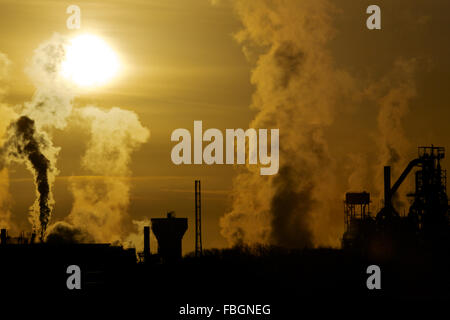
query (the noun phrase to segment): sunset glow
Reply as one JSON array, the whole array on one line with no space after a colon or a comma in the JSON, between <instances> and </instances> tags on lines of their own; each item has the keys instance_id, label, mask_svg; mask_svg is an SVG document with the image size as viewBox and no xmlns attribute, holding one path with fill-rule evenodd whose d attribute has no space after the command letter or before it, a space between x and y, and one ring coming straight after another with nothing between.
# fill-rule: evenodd
<instances>
[{"instance_id":1,"label":"sunset glow","mask_svg":"<svg viewBox=\"0 0 450 320\"><path fill-rule=\"evenodd\" d=\"M67 79L69 79L79 86L86 87L101 85L106 83L110 80L117 74L119 67L119 61L115 52L103 40L96 36L87 34L72 38L66 52L66 58L61 67L61 74Z\"/></svg>"}]
</instances>

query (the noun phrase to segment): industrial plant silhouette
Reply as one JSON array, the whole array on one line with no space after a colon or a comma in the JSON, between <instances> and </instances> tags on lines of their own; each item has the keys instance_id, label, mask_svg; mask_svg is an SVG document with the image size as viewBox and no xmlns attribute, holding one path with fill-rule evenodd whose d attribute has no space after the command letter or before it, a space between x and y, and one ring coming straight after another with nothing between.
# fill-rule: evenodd
<instances>
[{"instance_id":1,"label":"industrial plant silhouette","mask_svg":"<svg viewBox=\"0 0 450 320\"><path fill-rule=\"evenodd\" d=\"M144 251L138 252L109 244L90 244L51 242L40 242L35 235L11 237L4 228L0 234L0 280L4 289L39 293L43 288L67 295L88 295L99 292L108 294L144 292L151 300L172 304L200 301L215 303L222 301L268 302L296 300L309 301L317 299L372 301L396 299L448 298L450 257L450 232L448 200L446 190L446 171L440 166L445 154L443 147L418 147L418 157L412 160L392 185L390 166L384 167L384 207L375 215L370 210L370 196L368 192L346 193L344 203L345 230L341 249L293 249L265 246L202 250L200 181L195 181L195 253L182 257L182 238L188 227L188 220L169 212L165 218L152 218L150 226L143 227ZM395 210L395 200L398 188L415 168L415 191L411 193L412 203L407 213L402 215ZM377 265L381 268L382 290L369 290L366 285L368 265ZM68 265L78 265L81 270L81 290L69 290L66 285ZM150 235L152 231L158 242L158 253L150 253Z\"/></svg>"}]
</instances>

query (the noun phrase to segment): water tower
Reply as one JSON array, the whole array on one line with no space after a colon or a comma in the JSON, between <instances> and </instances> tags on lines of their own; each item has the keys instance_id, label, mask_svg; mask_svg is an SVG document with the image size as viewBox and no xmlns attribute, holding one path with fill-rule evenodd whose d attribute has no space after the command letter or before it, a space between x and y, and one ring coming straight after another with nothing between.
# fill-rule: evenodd
<instances>
[{"instance_id":1,"label":"water tower","mask_svg":"<svg viewBox=\"0 0 450 320\"><path fill-rule=\"evenodd\" d=\"M151 218L152 226L152 230L158 242L158 253L164 262L174 262L181 259L182 255L182 239L188 227L187 218L176 218L173 212L169 212L166 218Z\"/></svg>"}]
</instances>

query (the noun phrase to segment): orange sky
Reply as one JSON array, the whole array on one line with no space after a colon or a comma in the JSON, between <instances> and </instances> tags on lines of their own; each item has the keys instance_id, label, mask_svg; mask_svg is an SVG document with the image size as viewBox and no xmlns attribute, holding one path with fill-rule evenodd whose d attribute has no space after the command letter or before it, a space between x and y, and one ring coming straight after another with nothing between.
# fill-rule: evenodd
<instances>
[{"instance_id":1,"label":"orange sky","mask_svg":"<svg viewBox=\"0 0 450 320\"><path fill-rule=\"evenodd\" d=\"M174 144L170 140L170 133L177 128L186 128L193 131L193 120L202 120L204 128L248 128L257 111L249 109L256 86L249 82L260 48L247 58L233 36L242 28L242 18L235 13L231 1L223 0L212 6L209 0L75 1L0 1L0 49L12 62L6 84L9 90L2 101L13 106L30 100L34 89L24 70L38 45L57 32L70 37L80 33L93 33L105 39L118 54L124 67L117 78L106 86L86 91L73 101L76 107L92 104L105 108L116 106L136 112L142 124L151 130L151 139L132 155L131 165L132 177L130 216L134 219L161 217L168 211L176 211L177 216L189 218L189 228L184 240L184 252L193 250L194 180L201 179L203 192L204 248L221 247L228 244L220 234L219 220L231 207L230 193L236 170L229 166L176 166L171 163L170 151ZM398 59L416 59L416 70L413 77L417 95L409 101L409 111L402 120L406 136L412 147L406 158L413 158L416 145L433 143L447 147L450 133L447 123L449 117L450 54L448 12L450 5L446 0L420 1L376 1L382 8L382 31L370 31L365 28L365 8L374 1L334 1L336 8L332 24L335 34L326 45L335 66L346 71L361 83L367 81L367 88L379 84L390 72ZM340 160L337 178L344 191L351 168L345 167L345 155L355 152L375 157L378 151L372 148L377 129L377 108L364 96L350 104L344 103L335 114L335 121L324 130L331 154ZM86 133L77 125L70 124L65 130L55 132L54 144L62 147L57 164L60 171L54 189L56 203L53 221L62 220L70 211L73 197L68 190L67 177L74 176L84 177L91 175L79 165L85 147ZM23 229L28 229L27 212L35 197L32 176L21 166L14 165L10 170L13 220ZM65 9L71 4L78 4L82 11L82 26L80 31L67 30Z\"/></svg>"}]
</instances>

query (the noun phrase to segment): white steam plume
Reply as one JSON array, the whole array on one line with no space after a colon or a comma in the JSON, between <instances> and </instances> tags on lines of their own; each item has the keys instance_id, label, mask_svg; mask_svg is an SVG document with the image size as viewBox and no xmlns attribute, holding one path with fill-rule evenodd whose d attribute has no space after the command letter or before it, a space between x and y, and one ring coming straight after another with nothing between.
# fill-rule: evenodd
<instances>
[{"instance_id":1,"label":"white steam plume","mask_svg":"<svg viewBox=\"0 0 450 320\"><path fill-rule=\"evenodd\" d=\"M231 243L262 243L279 245L287 247L308 247L320 245L339 246L339 238L342 231L342 216L339 204L343 191L336 187L334 162L330 156L324 136L324 129L332 123L340 96L348 92L354 82L348 74L336 68L326 46L334 31L331 21L334 8L328 0L302 1L296 0L251 2L250 1L232 1L244 27L237 37L247 55L258 57L251 79L256 88L252 105L258 112L250 126L256 128L280 128L280 172L272 177L261 177L251 168L239 174L234 183L232 210L221 219L222 234Z\"/></svg>"},{"instance_id":2,"label":"white steam plume","mask_svg":"<svg viewBox=\"0 0 450 320\"><path fill-rule=\"evenodd\" d=\"M132 152L149 139L149 130L142 125L134 112L115 107L107 111L91 106L78 110L78 115L89 123L91 137L82 160L82 166L87 169L93 174L103 176L102 180L85 181L81 182L73 180L70 187L74 197L74 204L68 219L70 223L87 231L97 241L122 241L126 235L123 224L128 215L130 184L128 177L131 173L129 167Z\"/></svg>"}]
</instances>

